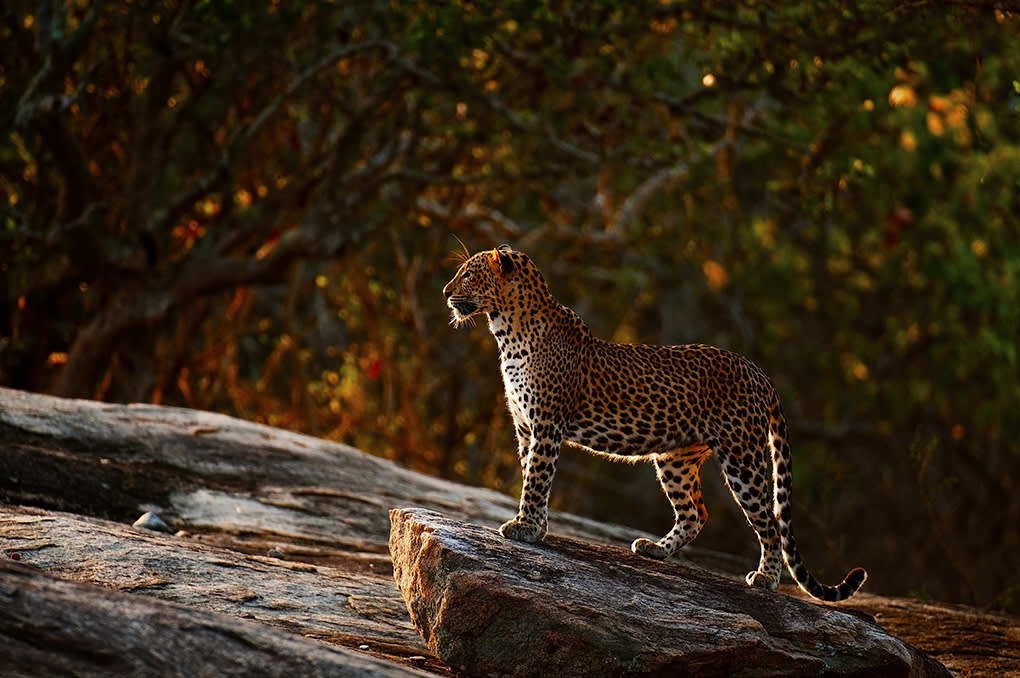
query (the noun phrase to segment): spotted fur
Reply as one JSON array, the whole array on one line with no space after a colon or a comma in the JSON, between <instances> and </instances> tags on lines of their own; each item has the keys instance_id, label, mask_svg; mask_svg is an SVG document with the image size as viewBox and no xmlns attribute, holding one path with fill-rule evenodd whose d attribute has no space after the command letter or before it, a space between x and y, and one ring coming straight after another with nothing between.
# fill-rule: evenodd
<instances>
[{"instance_id":1,"label":"spotted fur","mask_svg":"<svg viewBox=\"0 0 1020 678\"><path fill-rule=\"evenodd\" d=\"M707 519L699 482L701 465L712 452L718 455L727 485L757 535L762 550L758 568L745 577L749 585L776 589L784 563L799 586L815 599L842 601L858 591L868 574L857 567L837 586L823 586L808 572L799 555L791 525L791 462L786 423L778 396L768 376L751 361L735 353L705 345L662 346L617 344L597 339L578 315L555 300L537 267L527 255L505 246L468 257L443 290L456 325L483 313L498 345L507 403L514 421L524 482L518 514L499 529L504 537L530 542L541 541L547 532L548 498L562 442L619 460L650 460L675 513L675 526L659 540L637 539L632 545L633 552L661 560L694 540Z\"/></svg>"}]
</instances>

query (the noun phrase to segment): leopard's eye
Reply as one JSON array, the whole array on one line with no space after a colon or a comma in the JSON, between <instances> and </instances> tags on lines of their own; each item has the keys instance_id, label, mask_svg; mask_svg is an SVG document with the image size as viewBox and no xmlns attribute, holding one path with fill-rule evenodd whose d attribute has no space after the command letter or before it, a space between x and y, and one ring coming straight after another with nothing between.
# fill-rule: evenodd
<instances>
[{"instance_id":1,"label":"leopard's eye","mask_svg":"<svg viewBox=\"0 0 1020 678\"><path fill-rule=\"evenodd\" d=\"M470 278L471 276L471 272L465 272L463 276L462 275L462 280L466 280Z\"/></svg>"}]
</instances>

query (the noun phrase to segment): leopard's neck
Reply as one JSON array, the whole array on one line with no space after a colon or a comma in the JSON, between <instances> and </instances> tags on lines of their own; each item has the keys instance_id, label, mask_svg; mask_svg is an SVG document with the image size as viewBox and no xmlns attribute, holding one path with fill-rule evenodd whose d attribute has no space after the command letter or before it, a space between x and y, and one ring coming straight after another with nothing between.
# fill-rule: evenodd
<instances>
[{"instance_id":1,"label":"leopard's neck","mask_svg":"<svg viewBox=\"0 0 1020 678\"><path fill-rule=\"evenodd\" d=\"M512 311L492 311L486 314L490 331L496 340L502 360L519 357L523 351L530 353L544 346L570 344L582 349L595 341L589 329L582 319L572 310L560 304L553 299L553 303L539 308L537 312L526 306Z\"/></svg>"}]
</instances>

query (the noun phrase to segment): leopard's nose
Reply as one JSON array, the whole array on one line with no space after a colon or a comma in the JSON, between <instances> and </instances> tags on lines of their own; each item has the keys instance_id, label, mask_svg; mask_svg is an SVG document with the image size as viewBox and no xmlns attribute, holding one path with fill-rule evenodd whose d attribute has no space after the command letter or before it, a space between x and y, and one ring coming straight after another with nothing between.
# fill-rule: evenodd
<instances>
[{"instance_id":1,"label":"leopard's nose","mask_svg":"<svg viewBox=\"0 0 1020 678\"><path fill-rule=\"evenodd\" d=\"M445 286L443 290L444 295L446 299L449 299L452 295L452 291L450 291L449 286Z\"/></svg>"}]
</instances>

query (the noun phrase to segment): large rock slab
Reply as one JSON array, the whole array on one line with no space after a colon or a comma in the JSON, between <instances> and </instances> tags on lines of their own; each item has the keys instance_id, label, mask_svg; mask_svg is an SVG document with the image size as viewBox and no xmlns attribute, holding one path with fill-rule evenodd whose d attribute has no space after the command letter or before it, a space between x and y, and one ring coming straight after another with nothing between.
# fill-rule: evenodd
<instances>
[{"instance_id":1,"label":"large rock slab","mask_svg":"<svg viewBox=\"0 0 1020 678\"><path fill-rule=\"evenodd\" d=\"M0 558L0 675L10 678L49 676L159 678L223 676L354 678L426 678L429 674L261 625L201 610L79 583L52 578L31 567Z\"/></svg>"},{"instance_id":2,"label":"large rock slab","mask_svg":"<svg viewBox=\"0 0 1020 678\"><path fill-rule=\"evenodd\" d=\"M25 507L0 507L0 555L17 554L20 562L55 577L100 585L105 588L133 593L249 620L340 645L407 657L428 654L409 621L404 607L394 589L388 562L362 561L362 571L355 571L354 563L312 564L288 560L282 551L278 557L241 553L185 537L164 534L98 519Z\"/></svg>"},{"instance_id":3,"label":"large rock slab","mask_svg":"<svg viewBox=\"0 0 1020 678\"><path fill-rule=\"evenodd\" d=\"M390 550L396 579L416 628L435 655L466 676L555 676L559 678L606 676L724 676L728 677L797 676L941 677L951 675L940 663L890 635L867 616L752 588L703 570L645 559L618 547L591 545L553 536L538 546L506 541L493 529L453 521L427 509L396 509L391 512Z\"/></svg>"},{"instance_id":4,"label":"large rock slab","mask_svg":"<svg viewBox=\"0 0 1020 678\"><path fill-rule=\"evenodd\" d=\"M0 500L132 523L145 510L154 510L175 529L182 527L205 540L231 547L263 551L269 536L288 546L288 552L318 563L356 553L375 553L385 558L389 528L388 510L396 506L417 505L444 511L447 515L497 526L516 511L518 500L488 489L470 487L417 473L349 446L209 412L144 404L121 405L60 398L0 388ZM567 514L553 514L558 532L594 541L625 543L642 534L632 529L609 525Z\"/></svg>"},{"instance_id":5,"label":"large rock slab","mask_svg":"<svg viewBox=\"0 0 1020 678\"><path fill-rule=\"evenodd\" d=\"M392 507L413 505L434 509L457 521L497 526L516 512L516 498L425 476L343 445L206 412L149 405L116 405L56 398L0 388L0 560L16 556L47 576L73 580L232 617L367 654L401 668L420 668L435 676L450 676L450 669L431 654L408 617L407 607L394 581L387 545ZM972 678L1020 677L1020 619L960 606L860 594L841 606L872 614L891 633L932 654L958 674ZM0 627L0 676L45 676L33 659L36 647L50 646L45 627ZM550 523L553 534L626 547L640 532L565 514L553 514ZM745 559L688 547L684 558L739 580L749 564ZM174 531L185 530L189 536L168 536L129 527L146 509L156 511ZM88 598L70 599L67 614L91 629ZM88 657L93 657L100 676L106 655L78 654L80 675L88 675ZM874 588L879 589L880 569L872 568ZM795 587L781 586L781 590L798 597Z\"/></svg>"}]
</instances>

